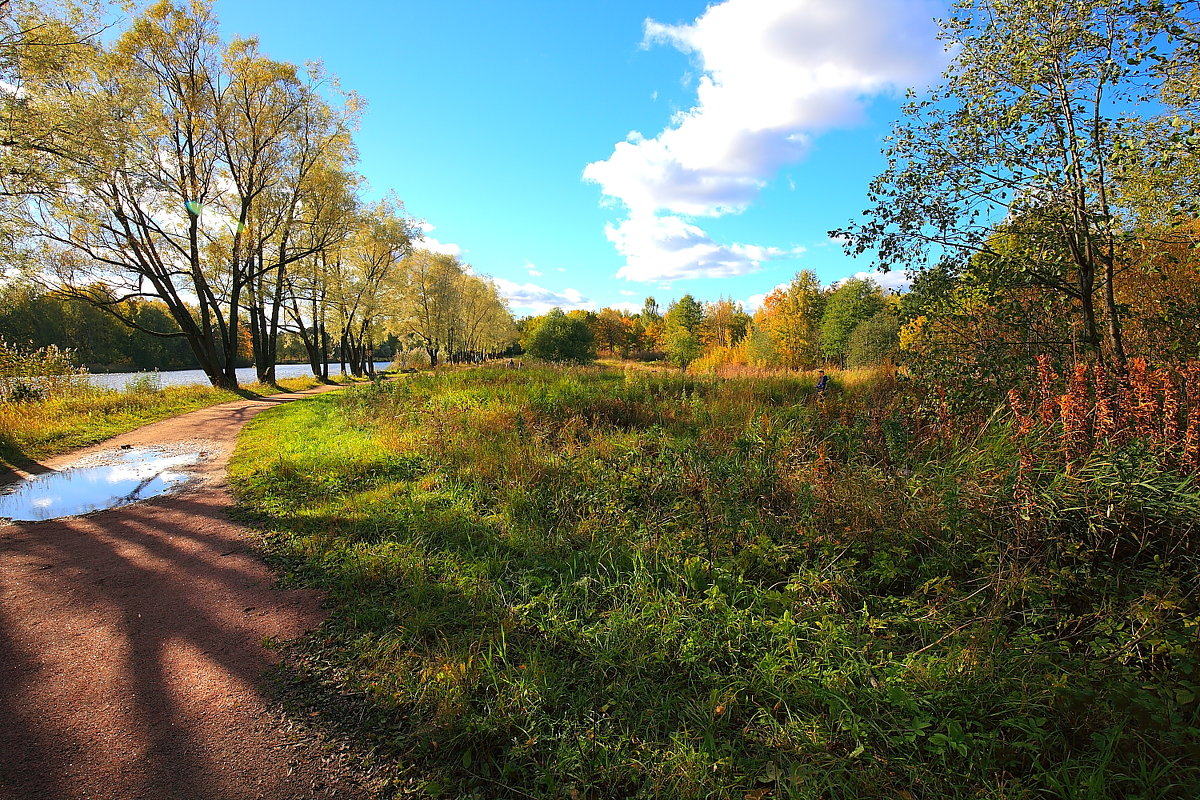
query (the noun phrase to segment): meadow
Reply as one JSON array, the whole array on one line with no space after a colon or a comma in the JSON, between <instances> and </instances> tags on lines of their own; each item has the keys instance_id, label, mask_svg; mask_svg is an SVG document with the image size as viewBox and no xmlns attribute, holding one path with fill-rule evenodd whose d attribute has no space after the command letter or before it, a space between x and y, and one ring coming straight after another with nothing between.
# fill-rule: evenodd
<instances>
[{"instance_id":1,"label":"meadow","mask_svg":"<svg viewBox=\"0 0 1200 800\"><path fill-rule=\"evenodd\" d=\"M249 423L230 470L244 517L264 531L266 549L289 583L328 591L332 618L287 655L279 686L299 709L352 737L393 771L397 796L570 798L1193 798L1200 792L1200 742L1196 524L1200 499L1179 441L1132 426L1084 450L1063 419L1030 419L1006 406L964 417L930 405L888 370L840 375L824 403L816 401L809 375L720 380L599 367L450 371L356 388L273 410Z\"/></svg>"}]
</instances>

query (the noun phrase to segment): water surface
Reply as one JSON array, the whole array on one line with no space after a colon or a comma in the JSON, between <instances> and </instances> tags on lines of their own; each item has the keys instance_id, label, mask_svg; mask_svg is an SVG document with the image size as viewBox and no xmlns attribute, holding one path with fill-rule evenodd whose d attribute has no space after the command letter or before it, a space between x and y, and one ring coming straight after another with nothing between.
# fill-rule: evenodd
<instances>
[{"instance_id":1,"label":"water surface","mask_svg":"<svg viewBox=\"0 0 1200 800\"><path fill-rule=\"evenodd\" d=\"M87 375L87 380L94 385L114 389L122 389L132 381L148 377L163 386L172 386L196 384L209 385L208 379L201 369L153 372L101 373L91 373ZM306 364L276 365L276 379L312 376L311 367ZM236 369L237 379L241 385L253 383L258 379L254 367ZM389 367L392 362L375 362L374 366L376 370L381 372ZM335 363L330 365L330 376L339 375L339 365Z\"/></svg>"},{"instance_id":2,"label":"water surface","mask_svg":"<svg viewBox=\"0 0 1200 800\"><path fill-rule=\"evenodd\" d=\"M193 477L183 468L199 463L203 455L199 452L173 453L159 448L132 448L115 452L104 464L76 467L29 477L8 488L0 496L0 517L18 521L44 521L127 505L177 489Z\"/></svg>"}]
</instances>

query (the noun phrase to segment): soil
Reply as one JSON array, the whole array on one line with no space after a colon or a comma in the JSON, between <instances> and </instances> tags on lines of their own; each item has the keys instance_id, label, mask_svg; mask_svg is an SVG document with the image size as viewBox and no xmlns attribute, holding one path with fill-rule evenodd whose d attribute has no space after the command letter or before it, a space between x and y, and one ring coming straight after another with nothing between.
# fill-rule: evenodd
<instances>
[{"instance_id":1,"label":"soil","mask_svg":"<svg viewBox=\"0 0 1200 800\"><path fill-rule=\"evenodd\" d=\"M224 473L240 427L261 410L332 387L224 404L146 426L89 449L44 462L42 468L59 469L81 461L104 461L105 452L127 446L202 445L207 457L191 470L197 477L177 493L85 516L34 523L0 523L0 800L76 798L91 800L200 800L366 798L374 793L318 733L278 714L263 691L263 675L279 658L264 642L289 640L317 627L324 619L319 592L274 589L275 578L255 554L253 534L227 518L232 501Z\"/></svg>"}]
</instances>

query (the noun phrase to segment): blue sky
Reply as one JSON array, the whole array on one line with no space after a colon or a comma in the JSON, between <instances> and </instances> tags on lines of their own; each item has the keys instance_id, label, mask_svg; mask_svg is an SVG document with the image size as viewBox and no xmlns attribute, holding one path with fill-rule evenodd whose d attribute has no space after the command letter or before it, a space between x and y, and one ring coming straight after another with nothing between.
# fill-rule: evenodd
<instances>
[{"instance_id":1,"label":"blue sky","mask_svg":"<svg viewBox=\"0 0 1200 800\"><path fill-rule=\"evenodd\" d=\"M478 272L494 278L518 315L565 307L639 306L648 294L664 305L687 292L705 301L725 295L751 304L800 269L813 269L826 284L869 268L869 259L850 260L825 235L864 209L867 183L884 166L879 151L905 88L935 81L944 61L932 21L942 7L938 0L731 0L710 5L700 0L443 0L436 2L217 0L224 35L257 35L270 56L299 63L315 59L368 102L357 141L372 197L395 191L413 216L427 221L429 245L455 251Z\"/></svg>"}]
</instances>

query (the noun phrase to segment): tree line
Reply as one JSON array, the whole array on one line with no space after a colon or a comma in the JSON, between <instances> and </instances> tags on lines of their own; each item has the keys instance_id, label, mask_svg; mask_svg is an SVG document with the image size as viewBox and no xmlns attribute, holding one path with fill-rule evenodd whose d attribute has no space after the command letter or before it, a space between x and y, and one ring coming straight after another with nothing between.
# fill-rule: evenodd
<instances>
[{"instance_id":1,"label":"tree line","mask_svg":"<svg viewBox=\"0 0 1200 800\"><path fill-rule=\"evenodd\" d=\"M300 340L315 375L328 379L328 361L335 354L355 376L371 372L371 354L388 334L422 344L431 359L460 348L501 349L512 321L494 286L455 259L419 251L420 229L397 198L365 202L352 134L363 102L315 63L302 67L266 57L255 38L222 41L210 0L185 4L163 0L148 7L106 44L98 16L36 2L9 2L0 41L0 100L4 114L0 194L6 273L19 271L59 296L80 301L152 336L181 340L215 386L236 386L235 368L247 350L261 381L271 382L284 333ZM133 313L149 304L164 314Z\"/></svg>"},{"instance_id":2,"label":"tree line","mask_svg":"<svg viewBox=\"0 0 1200 800\"><path fill-rule=\"evenodd\" d=\"M549 360L586 361L601 353L623 358L664 359L681 368L712 372L729 365L769 368L808 369L823 365L868 366L894 359L899 341L899 296L885 292L871 279L852 278L824 288L812 271L800 271L790 283L767 294L760 307L749 313L740 302L724 298L704 303L687 294L670 304L664 312L651 296L637 314L608 307L598 312L553 310L546 315L522 320L523 344L531 355Z\"/></svg>"}]
</instances>

